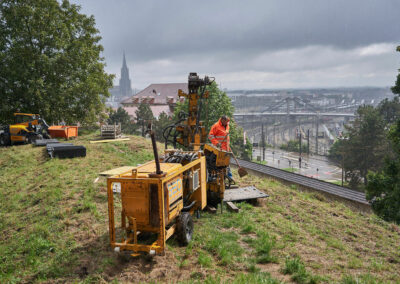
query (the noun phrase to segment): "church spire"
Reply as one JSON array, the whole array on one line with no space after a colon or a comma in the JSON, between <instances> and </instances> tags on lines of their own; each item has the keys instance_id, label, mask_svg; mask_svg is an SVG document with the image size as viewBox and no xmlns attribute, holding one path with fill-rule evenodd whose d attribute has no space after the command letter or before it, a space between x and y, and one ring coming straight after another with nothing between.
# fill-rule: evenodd
<instances>
[{"instance_id":1,"label":"church spire","mask_svg":"<svg viewBox=\"0 0 400 284\"><path fill-rule=\"evenodd\" d=\"M123 51L123 62L121 70L121 77L119 81L120 95L124 97L125 96L130 96L132 95L131 82L129 76L129 70L126 63L125 51Z\"/></svg>"},{"instance_id":2,"label":"church spire","mask_svg":"<svg viewBox=\"0 0 400 284\"><path fill-rule=\"evenodd\" d=\"M125 55L125 51L123 51L123 64L122 68L126 68L127 70L126 60Z\"/></svg>"}]
</instances>

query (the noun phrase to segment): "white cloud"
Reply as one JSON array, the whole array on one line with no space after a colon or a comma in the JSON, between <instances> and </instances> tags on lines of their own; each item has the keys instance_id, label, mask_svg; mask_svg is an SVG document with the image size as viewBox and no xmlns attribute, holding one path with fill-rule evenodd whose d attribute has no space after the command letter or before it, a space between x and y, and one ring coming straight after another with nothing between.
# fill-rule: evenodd
<instances>
[{"instance_id":1,"label":"white cloud","mask_svg":"<svg viewBox=\"0 0 400 284\"><path fill-rule=\"evenodd\" d=\"M379 43L377 44L372 44L368 46L360 48L358 50L359 55L364 56L372 56L385 54L393 52L395 50L393 44L385 43Z\"/></svg>"}]
</instances>

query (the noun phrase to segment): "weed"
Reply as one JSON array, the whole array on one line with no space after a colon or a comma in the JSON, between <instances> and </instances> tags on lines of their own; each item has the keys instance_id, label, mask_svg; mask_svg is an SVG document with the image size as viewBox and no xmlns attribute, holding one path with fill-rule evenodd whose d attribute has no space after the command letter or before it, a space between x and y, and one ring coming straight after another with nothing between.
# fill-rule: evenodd
<instances>
[{"instance_id":1,"label":"weed","mask_svg":"<svg viewBox=\"0 0 400 284\"><path fill-rule=\"evenodd\" d=\"M283 269L283 273L286 274L294 274L299 272L303 273L305 272L305 268L304 265L300 259L300 258L297 257L293 259L290 259L288 256L285 260L285 266Z\"/></svg>"},{"instance_id":2,"label":"weed","mask_svg":"<svg viewBox=\"0 0 400 284\"><path fill-rule=\"evenodd\" d=\"M382 260L378 260L374 258L373 259L372 257L370 266L373 271L378 272L379 272L386 269L386 268Z\"/></svg>"},{"instance_id":3,"label":"weed","mask_svg":"<svg viewBox=\"0 0 400 284\"><path fill-rule=\"evenodd\" d=\"M243 248L237 243L238 237L237 233L231 232L221 232L215 230L210 236L207 241L204 248L210 252L216 254L220 259L222 265L230 264L234 262L234 256L240 256L243 252Z\"/></svg>"},{"instance_id":4,"label":"weed","mask_svg":"<svg viewBox=\"0 0 400 284\"><path fill-rule=\"evenodd\" d=\"M250 273L246 274L242 273L237 276L231 283L238 284L277 284L281 282L271 277L272 276L268 273L263 272L259 272L257 273Z\"/></svg>"},{"instance_id":5,"label":"weed","mask_svg":"<svg viewBox=\"0 0 400 284\"><path fill-rule=\"evenodd\" d=\"M361 268L363 264L361 260L359 258L355 257L351 257L348 262L348 267L351 269L356 269Z\"/></svg>"},{"instance_id":6,"label":"weed","mask_svg":"<svg viewBox=\"0 0 400 284\"><path fill-rule=\"evenodd\" d=\"M257 233L258 237L255 242L254 245L256 251L257 257L257 262L260 263L267 263L275 261L275 257L271 256L271 251L274 246L275 242L269 235L268 233L261 231Z\"/></svg>"},{"instance_id":7,"label":"weed","mask_svg":"<svg viewBox=\"0 0 400 284\"><path fill-rule=\"evenodd\" d=\"M200 251L198 257L198 263L202 266L207 267L211 267L213 262L213 260L211 256L206 253L202 251Z\"/></svg>"},{"instance_id":8,"label":"weed","mask_svg":"<svg viewBox=\"0 0 400 284\"><path fill-rule=\"evenodd\" d=\"M343 284L370 284L381 283L381 281L377 281L371 274L362 274L364 275L360 275L354 278L353 276L349 275L345 275L342 279L340 283Z\"/></svg>"},{"instance_id":9,"label":"weed","mask_svg":"<svg viewBox=\"0 0 400 284\"><path fill-rule=\"evenodd\" d=\"M200 272L193 272L190 276L191 279L201 279L203 278L203 274Z\"/></svg>"},{"instance_id":10,"label":"weed","mask_svg":"<svg viewBox=\"0 0 400 284\"><path fill-rule=\"evenodd\" d=\"M288 257L285 260L285 266L282 270L283 273L292 275L291 279L297 283L304 284L308 283L309 284L317 283L324 279L325 278L323 278L319 276L313 275L307 271L303 263L298 256L292 259Z\"/></svg>"},{"instance_id":11,"label":"weed","mask_svg":"<svg viewBox=\"0 0 400 284\"><path fill-rule=\"evenodd\" d=\"M201 280L197 280L199 277L197 273L193 273L194 277L191 278L196 280L188 281L182 283L192 283L219 284L224 283L224 284L228 283L233 284L277 284L281 283L281 282L271 277L270 273L260 272L255 273L241 273L237 275L234 279L224 279L218 276L209 276L205 279Z\"/></svg>"},{"instance_id":12,"label":"weed","mask_svg":"<svg viewBox=\"0 0 400 284\"><path fill-rule=\"evenodd\" d=\"M256 273L260 272L261 269L256 266L256 265L252 263L251 265L250 263L247 269L249 271L247 272Z\"/></svg>"},{"instance_id":13,"label":"weed","mask_svg":"<svg viewBox=\"0 0 400 284\"><path fill-rule=\"evenodd\" d=\"M181 261L179 265L179 268L183 268L189 264L189 261L186 259L185 259Z\"/></svg>"},{"instance_id":14,"label":"weed","mask_svg":"<svg viewBox=\"0 0 400 284\"><path fill-rule=\"evenodd\" d=\"M251 223L246 224L244 225L242 231L240 232L246 234L255 232L255 225Z\"/></svg>"},{"instance_id":15,"label":"weed","mask_svg":"<svg viewBox=\"0 0 400 284\"><path fill-rule=\"evenodd\" d=\"M326 241L327 245L333 248L334 248L338 249L342 251L344 250L344 246L341 241L335 238L330 238L330 237L326 239Z\"/></svg>"}]
</instances>

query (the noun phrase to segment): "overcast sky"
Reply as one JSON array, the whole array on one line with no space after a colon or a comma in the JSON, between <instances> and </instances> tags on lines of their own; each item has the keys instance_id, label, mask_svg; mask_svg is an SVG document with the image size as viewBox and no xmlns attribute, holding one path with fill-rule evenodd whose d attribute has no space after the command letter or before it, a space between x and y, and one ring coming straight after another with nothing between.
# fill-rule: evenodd
<instances>
[{"instance_id":1,"label":"overcast sky","mask_svg":"<svg viewBox=\"0 0 400 284\"><path fill-rule=\"evenodd\" d=\"M400 45L400 1L378 0L374 1L362 0L355 1L347 0L319 0L235 1L231 0L221 1L183 1L86 0L73 0L72 2L81 5L83 13L93 15L101 35L107 72L116 74L115 84L118 84L122 62L122 54L124 49L127 61L133 88L142 89L151 83L186 82L188 73L193 72L216 77L216 81L224 88L235 89L332 87L345 86L393 86L400 64L400 53L395 51L397 45Z\"/></svg>"}]
</instances>

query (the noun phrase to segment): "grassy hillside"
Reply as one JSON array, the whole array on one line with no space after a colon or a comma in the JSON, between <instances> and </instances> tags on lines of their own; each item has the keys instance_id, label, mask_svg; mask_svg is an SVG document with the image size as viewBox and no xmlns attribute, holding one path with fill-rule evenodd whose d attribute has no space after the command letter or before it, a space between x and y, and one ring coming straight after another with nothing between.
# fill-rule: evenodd
<instances>
[{"instance_id":1,"label":"grassy hillside","mask_svg":"<svg viewBox=\"0 0 400 284\"><path fill-rule=\"evenodd\" d=\"M358 211L336 201L327 200L324 196L314 193L300 192L294 187L288 187L271 180L247 176L241 181L243 185L254 184L271 196L258 207L243 203L239 214L226 212L213 215L205 213L195 223L194 241L187 247L180 247L174 238L168 241L167 255L152 258L140 257L134 258L116 254L109 249L108 238L107 201L105 179L96 180L99 172L123 165L136 165L152 158L149 141L136 137L130 141L112 144L88 144L93 135L80 136L75 143L87 146L87 157L63 160L46 158L43 148L34 148L30 144L0 149L0 262L0 283L11 282L76 282L97 283L106 281L125 282L192 282L275 283L285 282L310 283L326 282L355 283L400 282L400 230L398 226L382 221L372 214Z\"/></svg>"}]
</instances>

